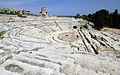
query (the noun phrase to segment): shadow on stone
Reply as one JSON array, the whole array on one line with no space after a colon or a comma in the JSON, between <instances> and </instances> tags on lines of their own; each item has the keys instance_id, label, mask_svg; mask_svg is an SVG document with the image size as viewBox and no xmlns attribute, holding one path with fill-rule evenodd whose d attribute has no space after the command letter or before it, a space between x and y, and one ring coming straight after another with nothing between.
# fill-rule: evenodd
<instances>
[{"instance_id":1,"label":"shadow on stone","mask_svg":"<svg viewBox=\"0 0 120 75\"><path fill-rule=\"evenodd\" d=\"M18 65L10 64L6 66L5 69L12 72L22 73L23 72L23 68L19 67Z\"/></svg>"}]
</instances>

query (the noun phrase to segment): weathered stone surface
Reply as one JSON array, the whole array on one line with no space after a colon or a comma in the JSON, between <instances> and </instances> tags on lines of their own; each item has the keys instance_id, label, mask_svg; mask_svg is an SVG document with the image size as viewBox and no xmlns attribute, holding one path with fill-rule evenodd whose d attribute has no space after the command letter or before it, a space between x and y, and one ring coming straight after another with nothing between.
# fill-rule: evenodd
<instances>
[{"instance_id":1,"label":"weathered stone surface","mask_svg":"<svg viewBox=\"0 0 120 75\"><path fill-rule=\"evenodd\" d=\"M61 18L55 17L45 17L47 18L32 16L27 16L27 18L21 18L16 16L6 15L0 15L0 32L2 32L2 36L3 36L3 32L6 31L4 34L4 38L0 40L0 74L13 75L17 75L21 74L22 75L119 75L120 73L120 60L119 56L120 46L120 37L119 32L102 31L98 31L94 29L93 29L88 24L88 29L84 28L80 29L81 25L88 23L88 22L82 19L67 18L65 17ZM77 26L76 30L75 28L74 30L73 26Z\"/></svg>"}]
</instances>

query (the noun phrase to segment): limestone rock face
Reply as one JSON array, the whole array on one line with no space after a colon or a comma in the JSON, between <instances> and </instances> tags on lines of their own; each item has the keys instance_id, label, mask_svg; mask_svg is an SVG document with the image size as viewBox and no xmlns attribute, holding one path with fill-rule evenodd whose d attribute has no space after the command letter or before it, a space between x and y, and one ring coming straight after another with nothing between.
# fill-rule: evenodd
<instances>
[{"instance_id":1,"label":"limestone rock face","mask_svg":"<svg viewBox=\"0 0 120 75\"><path fill-rule=\"evenodd\" d=\"M92 23L87 23L89 22L82 19L77 19L65 17L45 17L27 16L26 18L22 18L14 15L15 16L9 15L2 15L4 14L0 15L0 38L3 37L0 40L0 75L120 75L120 32L119 30L115 31L115 29L112 29L106 28L100 31L95 30L91 27ZM88 25L88 28L84 27L84 25Z\"/></svg>"}]
</instances>

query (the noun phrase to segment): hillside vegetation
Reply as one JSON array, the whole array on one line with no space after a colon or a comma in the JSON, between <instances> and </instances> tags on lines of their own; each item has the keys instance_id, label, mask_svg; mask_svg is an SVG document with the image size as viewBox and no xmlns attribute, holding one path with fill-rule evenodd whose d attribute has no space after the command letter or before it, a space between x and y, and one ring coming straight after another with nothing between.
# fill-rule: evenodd
<instances>
[{"instance_id":1,"label":"hillside vegetation","mask_svg":"<svg viewBox=\"0 0 120 75\"><path fill-rule=\"evenodd\" d=\"M120 29L120 12L119 14L117 9L113 12L109 12L109 11L105 9L101 9L101 10L95 12L95 13L87 15L83 15L82 17L87 20L92 22L96 25L93 27L99 30L103 28L104 27L116 28Z\"/></svg>"}]
</instances>

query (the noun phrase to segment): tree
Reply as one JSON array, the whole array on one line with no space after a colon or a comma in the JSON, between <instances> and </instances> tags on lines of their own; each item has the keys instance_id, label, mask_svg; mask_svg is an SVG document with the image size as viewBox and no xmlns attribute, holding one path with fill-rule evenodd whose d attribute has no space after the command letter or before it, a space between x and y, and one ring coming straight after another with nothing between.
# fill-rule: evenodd
<instances>
[{"instance_id":1,"label":"tree","mask_svg":"<svg viewBox=\"0 0 120 75\"><path fill-rule=\"evenodd\" d=\"M109 15L109 11L104 9L103 9L99 11L97 11L97 12L93 14L92 20L95 25L95 28L99 30L103 28L104 26L108 26L109 24L110 19Z\"/></svg>"},{"instance_id":2,"label":"tree","mask_svg":"<svg viewBox=\"0 0 120 75\"><path fill-rule=\"evenodd\" d=\"M80 18L80 14L77 14L73 17L75 17L75 19Z\"/></svg>"},{"instance_id":3,"label":"tree","mask_svg":"<svg viewBox=\"0 0 120 75\"><path fill-rule=\"evenodd\" d=\"M118 27L120 30L120 13L118 16Z\"/></svg>"},{"instance_id":4,"label":"tree","mask_svg":"<svg viewBox=\"0 0 120 75\"><path fill-rule=\"evenodd\" d=\"M119 23L119 19L118 10L116 8L114 12L113 11L112 17L113 25L110 27L113 27L118 28Z\"/></svg>"}]
</instances>

